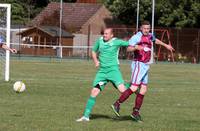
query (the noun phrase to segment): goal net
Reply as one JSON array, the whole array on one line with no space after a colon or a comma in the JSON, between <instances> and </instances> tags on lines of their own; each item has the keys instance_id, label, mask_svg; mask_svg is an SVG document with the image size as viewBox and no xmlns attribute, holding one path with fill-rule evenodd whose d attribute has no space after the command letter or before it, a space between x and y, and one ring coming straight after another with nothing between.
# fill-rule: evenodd
<instances>
[{"instance_id":1,"label":"goal net","mask_svg":"<svg viewBox=\"0 0 200 131\"><path fill-rule=\"evenodd\" d=\"M1 40L5 45L6 43L9 48L10 45L10 21L11 9L11 5L9 4L0 4L0 36ZM2 80L9 81L9 59L10 55L9 51L5 51L1 49L0 52L0 67L1 77L0 77Z\"/></svg>"}]
</instances>

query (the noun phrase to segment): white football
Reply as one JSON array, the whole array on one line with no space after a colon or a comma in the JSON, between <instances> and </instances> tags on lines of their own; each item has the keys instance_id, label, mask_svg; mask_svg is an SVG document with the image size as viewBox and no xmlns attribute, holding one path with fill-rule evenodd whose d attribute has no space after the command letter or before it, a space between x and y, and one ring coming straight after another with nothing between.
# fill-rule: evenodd
<instances>
[{"instance_id":1,"label":"white football","mask_svg":"<svg viewBox=\"0 0 200 131\"><path fill-rule=\"evenodd\" d=\"M25 91L26 87L24 83L21 81L16 81L13 86L14 91L19 93Z\"/></svg>"}]
</instances>

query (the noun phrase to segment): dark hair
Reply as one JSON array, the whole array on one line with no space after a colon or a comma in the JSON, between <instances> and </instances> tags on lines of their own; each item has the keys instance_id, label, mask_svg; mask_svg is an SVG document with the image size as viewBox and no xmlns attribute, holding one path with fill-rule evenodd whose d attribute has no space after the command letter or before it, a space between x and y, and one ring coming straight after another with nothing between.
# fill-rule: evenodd
<instances>
[{"instance_id":1,"label":"dark hair","mask_svg":"<svg viewBox=\"0 0 200 131\"><path fill-rule=\"evenodd\" d=\"M141 21L141 26L144 25L150 25L150 22L146 20L142 22Z\"/></svg>"}]
</instances>

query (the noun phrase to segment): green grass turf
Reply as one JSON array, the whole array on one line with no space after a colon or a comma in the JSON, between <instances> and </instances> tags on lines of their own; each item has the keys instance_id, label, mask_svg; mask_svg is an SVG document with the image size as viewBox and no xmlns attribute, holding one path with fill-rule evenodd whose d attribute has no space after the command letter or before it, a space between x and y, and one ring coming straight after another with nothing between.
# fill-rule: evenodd
<instances>
[{"instance_id":1,"label":"green grass turf","mask_svg":"<svg viewBox=\"0 0 200 131\"><path fill-rule=\"evenodd\" d=\"M57 62L52 62L13 60L11 63L11 80L7 82L0 81L0 131L134 131L196 131L200 129L200 119L199 115L200 103L200 65L184 64L173 64L165 63L153 64L151 67L149 77L149 89L147 94L145 97L143 106L141 110L141 114L145 123L137 123L132 121L129 116L132 111L132 106L134 102L134 94L121 107L121 118L117 119L112 111L111 112L110 105L119 97L119 92L113 88L111 84L108 84L105 90L97 97L97 101L91 116L91 121L87 123L77 123L75 120L81 116L87 100L89 96L92 83L96 70L92 62L91 61L73 60L69 60ZM12 88L13 83L18 80L23 80L27 86L27 90L22 93L15 93ZM130 62L121 62L121 69L123 73L124 79L129 80L130 76Z\"/></svg>"}]
</instances>

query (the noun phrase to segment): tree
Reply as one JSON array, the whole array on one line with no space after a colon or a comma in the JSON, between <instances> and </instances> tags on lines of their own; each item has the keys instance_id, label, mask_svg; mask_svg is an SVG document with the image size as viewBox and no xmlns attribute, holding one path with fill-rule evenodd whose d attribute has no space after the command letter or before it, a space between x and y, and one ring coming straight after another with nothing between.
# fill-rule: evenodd
<instances>
[{"instance_id":1,"label":"tree","mask_svg":"<svg viewBox=\"0 0 200 131\"><path fill-rule=\"evenodd\" d=\"M136 24L137 5L137 0L105 0L104 2L107 8L112 12L114 16L118 18L126 24L133 25L135 22ZM141 21L145 19L148 20L150 20L151 16L151 1L147 0L140 0L140 19Z\"/></svg>"},{"instance_id":2,"label":"tree","mask_svg":"<svg viewBox=\"0 0 200 131\"><path fill-rule=\"evenodd\" d=\"M158 0L160 1L156 1L155 12L155 25L159 26L172 27L180 27L178 28L185 27L200 27L200 25L198 21L200 20L200 4L199 0L166 0ZM116 17L122 21L126 24L132 25L137 22L136 21L137 7L137 0L105 0L104 2L106 6L113 14ZM144 20L148 20L151 21L151 14L152 7L151 0L140 0L140 21Z\"/></svg>"},{"instance_id":3,"label":"tree","mask_svg":"<svg viewBox=\"0 0 200 131\"><path fill-rule=\"evenodd\" d=\"M24 9L22 5L17 3L13 3L11 7L12 7L12 13L11 17L12 21L12 24L25 24L26 19L27 21L26 17L22 17L25 16L26 16Z\"/></svg>"},{"instance_id":4,"label":"tree","mask_svg":"<svg viewBox=\"0 0 200 131\"><path fill-rule=\"evenodd\" d=\"M176 1L170 0L170 3L165 3L165 1L163 0L162 3L159 4L163 6L158 7L158 11L160 8L160 17L158 23L162 25L168 26L172 26L180 28L183 27L200 27L199 23L198 23L200 15L200 3L194 0L182 0Z\"/></svg>"}]
</instances>

